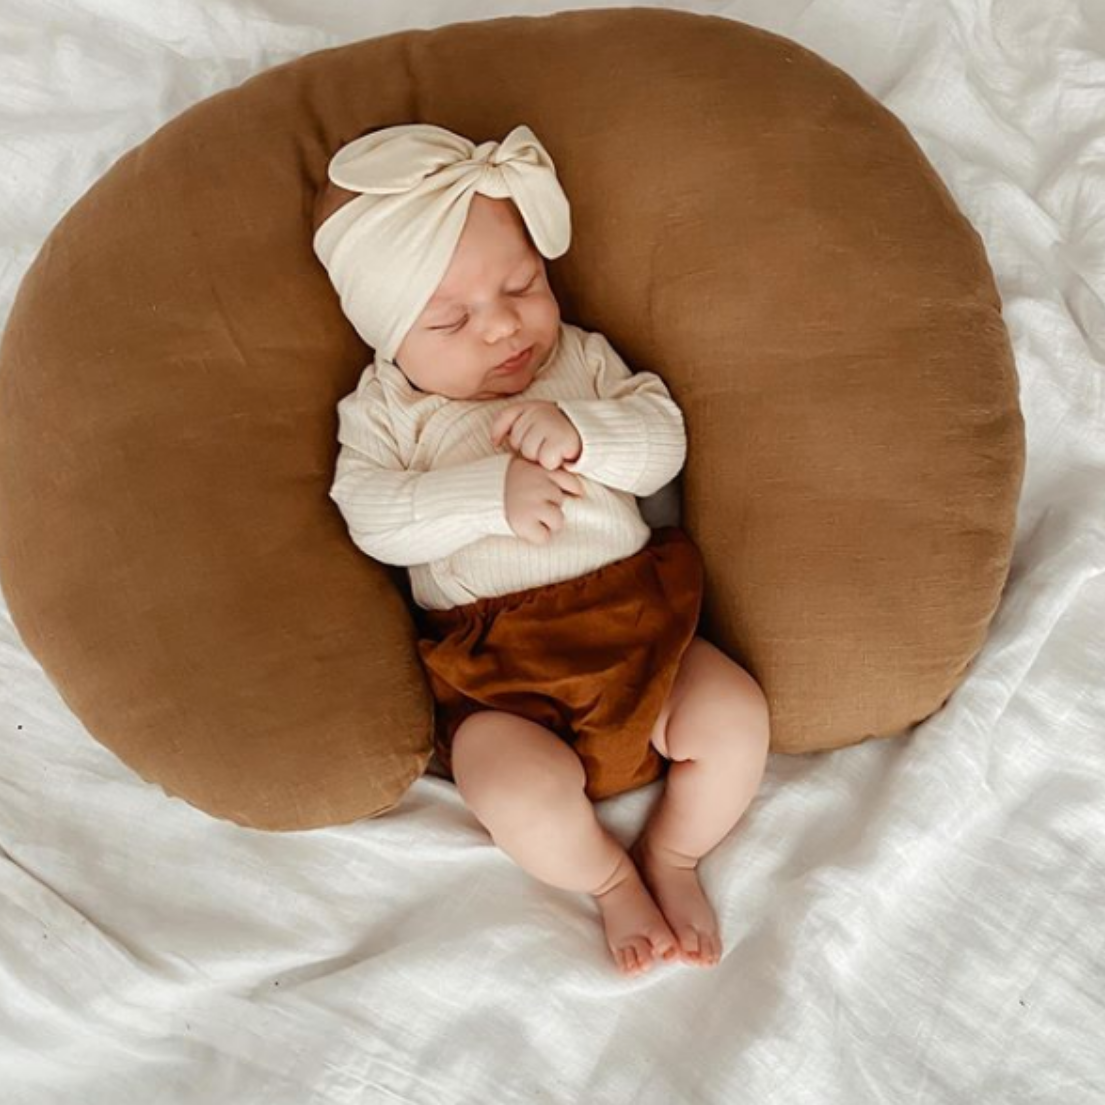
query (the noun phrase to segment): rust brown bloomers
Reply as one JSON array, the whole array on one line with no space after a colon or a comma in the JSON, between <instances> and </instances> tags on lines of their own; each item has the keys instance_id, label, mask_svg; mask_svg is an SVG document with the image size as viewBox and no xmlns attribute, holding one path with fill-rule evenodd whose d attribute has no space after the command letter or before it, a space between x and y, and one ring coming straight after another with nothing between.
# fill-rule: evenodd
<instances>
[{"instance_id":1,"label":"rust brown bloomers","mask_svg":"<svg viewBox=\"0 0 1105 1105\"><path fill-rule=\"evenodd\" d=\"M442 610L418 610L419 651L435 700L435 748L451 775L451 741L463 719L485 708L510 712L545 726L574 747L586 770L586 795L594 801L653 782L664 772L666 763L649 742L651 731L671 688L685 650L695 636L702 603L704 576L700 552L680 526L654 529L648 544L635 554L575 578Z\"/></svg>"}]
</instances>

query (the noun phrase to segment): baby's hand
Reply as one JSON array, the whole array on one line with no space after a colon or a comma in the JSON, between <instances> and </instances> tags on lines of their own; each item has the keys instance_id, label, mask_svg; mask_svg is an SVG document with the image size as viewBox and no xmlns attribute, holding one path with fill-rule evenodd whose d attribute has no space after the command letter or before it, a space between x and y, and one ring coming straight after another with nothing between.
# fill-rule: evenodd
<instances>
[{"instance_id":1,"label":"baby's hand","mask_svg":"<svg viewBox=\"0 0 1105 1105\"><path fill-rule=\"evenodd\" d=\"M581 477L563 470L545 471L541 466L516 456L511 458L507 470L504 498L505 513L508 523L517 536L532 544L541 545L547 544L555 533L560 531L564 526L563 505L566 496L582 496L584 492Z\"/></svg>"},{"instance_id":2,"label":"baby's hand","mask_svg":"<svg viewBox=\"0 0 1105 1105\"><path fill-rule=\"evenodd\" d=\"M530 400L508 406L499 412L491 428L492 443L497 449L503 439L507 437L509 447L526 459L535 462L550 471L557 469L565 462L570 463L578 459L582 449L582 441L574 425L554 403L541 400Z\"/></svg>"}]
</instances>

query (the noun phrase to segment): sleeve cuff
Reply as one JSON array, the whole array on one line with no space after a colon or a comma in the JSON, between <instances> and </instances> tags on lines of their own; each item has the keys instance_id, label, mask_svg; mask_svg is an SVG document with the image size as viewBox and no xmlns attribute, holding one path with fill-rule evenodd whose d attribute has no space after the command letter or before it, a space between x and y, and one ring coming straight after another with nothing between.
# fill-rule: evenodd
<instances>
[{"instance_id":1,"label":"sleeve cuff","mask_svg":"<svg viewBox=\"0 0 1105 1105\"><path fill-rule=\"evenodd\" d=\"M627 400L558 400L557 405L574 424L582 441L582 450L577 460L564 465L565 470L585 476L609 481L613 486L634 486L649 467L649 443L647 433L643 432L641 415Z\"/></svg>"},{"instance_id":2,"label":"sleeve cuff","mask_svg":"<svg viewBox=\"0 0 1105 1105\"><path fill-rule=\"evenodd\" d=\"M426 521L443 515L470 518L473 526L486 535L514 535L505 514L505 474L514 454L502 454L461 465L425 472L416 484L413 505L414 521Z\"/></svg>"}]
</instances>

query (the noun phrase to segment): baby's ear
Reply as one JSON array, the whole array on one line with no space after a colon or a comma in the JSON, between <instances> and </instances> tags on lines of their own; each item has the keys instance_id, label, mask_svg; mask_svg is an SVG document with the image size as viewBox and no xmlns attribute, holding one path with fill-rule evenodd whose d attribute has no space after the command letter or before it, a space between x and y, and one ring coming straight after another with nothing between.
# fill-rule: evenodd
<instances>
[{"instance_id":1,"label":"baby's ear","mask_svg":"<svg viewBox=\"0 0 1105 1105\"><path fill-rule=\"evenodd\" d=\"M318 227L332 214L360 194L344 188L327 179L324 189L323 187L316 196L312 230L317 231Z\"/></svg>"}]
</instances>

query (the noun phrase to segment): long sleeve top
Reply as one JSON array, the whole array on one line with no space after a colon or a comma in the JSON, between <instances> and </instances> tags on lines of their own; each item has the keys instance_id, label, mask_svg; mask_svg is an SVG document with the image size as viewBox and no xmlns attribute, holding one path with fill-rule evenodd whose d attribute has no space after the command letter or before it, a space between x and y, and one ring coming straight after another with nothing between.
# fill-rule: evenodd
<instances>
[{"instance_id":1,"label":"long sleeve top","mask_svg":"<svg viewBox=\"0 0 1105 1105\"><path fill-rule=\"evenodd\" d=\"M330 496L339 507L354 543L367 555L383 563L408 567L414 601L426 609L442 609L575 577L638 552L651 536L635 497L650 496L675 478L686 460L684 417L659 376L647 370L633 374L605 337L561 321L555 348L525 391L499 399L461 400L417 390L394 363L378 358L363 373L355 390L338 403L340 449ZM490 429L499 411L510 404L536 399L554 402L578 429L583 447L577 460L562 466L582 479L583 496L566 496L562 504L564 524L544 545L533 545L516 535L506 519L504 497L507 468L514 454L505 442L494 448Z\"/></svg>"}]
</instances>

